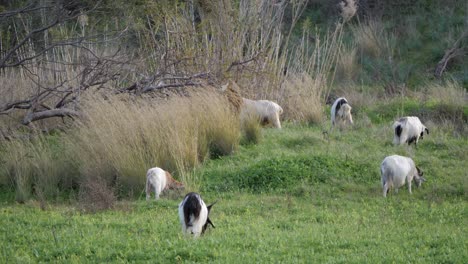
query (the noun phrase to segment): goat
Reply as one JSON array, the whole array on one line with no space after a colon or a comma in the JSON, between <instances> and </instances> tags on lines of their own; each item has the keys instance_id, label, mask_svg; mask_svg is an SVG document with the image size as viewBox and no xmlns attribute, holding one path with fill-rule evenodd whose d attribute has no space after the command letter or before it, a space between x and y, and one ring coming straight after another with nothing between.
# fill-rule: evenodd
<instances>
[{"instance_id":1,"label":"goat","mask_svg":"<svg viewBox=\"0 0 468 264\"><path fill-rule=\"evenodd\" d=\"M243 104L242 102L241 115L241 120L244 121L251 116L253 116L259 119L262 125L266 125L270 124L276 128L281 129L280 116L283 112L283 108L274 102L267 100L253 100L242 98Z\"/></svg>"},{"instance_id":2,"label":"goat","mask_svg":"<svg viewBox=\"0 0 468 264\"><path fill-rule=\"evenodd\" d=\"M424 126L418 117L410 116L406 116L408 117L403 117L398 120L394 122L393 126L394 130L394 137L393 144L400 145L406 143L409 145L414 142L416 147L420 138L423 139L424 131L426 134L430 134L428 128Z\"/></svg>"},{"instance_id":3,"label":"goat","mask_svg":"<svg viewBox=\"0 0 468 264\"><path fill-rule=\"evenodd\" d=\"M423 176L422 170L417 167L412 159L407 157L396 155L388 156L383 160L380 167L381 171L381 181L383 189L383 195L385 198L389 191L392 187L395 188L395 192L397 193L399 188L405 184L405 180L408 184L408 189L410 194L412 193L411 188L411 183L414 177L417 187L419 187L426 180Z\"/></svg>"},{"instance_id":4,"label":"goat","mask_svg":"<svg viewBox=\"0 0 468 264\"><path fill-rule=\"evenodd\" d=\"M155 200L158 200L162 192L167 189L183 189L184 187L183 183L177 181L172 177L170 173L158 167L155 167L148 170L146 176L147 180L146 181L146 200L148 201L151 196L151 191L154 190L155 194Z\"/></svg>"},{"instance_id":5,"label":"goat","mask_svg":"<svg viewBox=\"0 0 468 264\"><path fill-rule=\"evenodd\" d=\"M340 125L344 125L347 123L353 124L353 121L351 113L351 107L348 103L348 101L343 97L339 97L341 98L336 99L332 106L331 111L331 119L332 127L336 125L338 122Z\"/></svg>"},{"instance_id":6,"label":"goat","mask_svg":"<svg viewBox=\"0 0 468 264\"><path fill-rule=\"evenodd\" d=\"M180 222L182 226L182 232L185 234L193 234L196 238L205 232L209 223L214 229L215 227L209 217L210 211L212 207L216 202L208 206L207 207L199 194L194 192L188 193L180 204L178 209Z\"/></svg>"}]
</instances>

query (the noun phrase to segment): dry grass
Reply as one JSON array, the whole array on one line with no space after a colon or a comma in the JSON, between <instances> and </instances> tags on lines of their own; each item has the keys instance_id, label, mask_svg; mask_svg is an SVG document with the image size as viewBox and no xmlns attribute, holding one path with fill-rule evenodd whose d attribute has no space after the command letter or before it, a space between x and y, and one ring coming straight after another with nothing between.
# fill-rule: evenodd
<instances>
[{"instance_id":1,"label":"dry grass","mask_svg":"<svg viewBox=\"0 0 468 264\"><path fill-rule=\"evenodd\" d=\"M8 179L1 180L14 185L16 190L16 200L19 202L25 202L33 195L49 198L57 197L60 187L67 184L72 179L64 179L67 177L71 178L72 174L67 162L55 144L54 140L48 140L43 135L36 138L24 140L18 139L13 140L6 145L6 151L2 156L5 167L5 173L2 175Z\"/></svg>"},{"instance_id":2,"label":"dry grass","mask_svg":"<svg viewBox=\"0 0 468 264\"><path fill-rule=\"evenodd\" d=\"M283 104L285 118L296 121L316 124L320 124L324 118L322 95L324 84L324 79L312 79L307 73L289 78L284 84L284 96L282 104Z\"/></svg>"},{"instance_id":3,"label":"dry grass","mask_svg":"<svg viewBox=\"0 0 468 264\"><path fill-rule=\"evenodd\" d=\"M117 200L114 189L104 180L99 177L88 177L82 181L80 185L80 191L78 196L80 207L82 211L87 212L93 213L99 211L113 208Z\"/></svg>"},{"instance_id":4,"label":"dry grass","mask_svg":"<svg viewBox=\"0 0 468 264\"><path fill-rule=\"evenodd\" d=\"M447 81L441 84L439 83L431 83L427 84L425 90L428 92L423 92L422 96L424 100L429 98L434 101L440 103L451 105L459 106L463 106L467 104L468 96L466 90L459 83L455 81Z\"/></svg>"},{"instance_id":5,"label":"dry grass","mask_svg":"<svg viewBox=\"0 0 468 264\"><path fill-rule=\"evenodd\" d=\"M359 69L357 54L357 50L355 46L347 48L343 48L339 51L339 55L337 59L336 66L336 79L340 82L344 82L355 81L358 73Z\"/></svg>"},{"instance_id":6,"label":"dry grass","mask_svg":"<svg viewBox=\"0 0 468 264\"><path fill-rule=\"evenodd\" d=\"M34 195L49 198L54 197L64 190L70 190L80 184L80 195L105 196L107 200L112 201L110 193L120 196L139 194L144 187L146 170L151 167L158 166L170 171L191 190L197 190L200 182L191 172L193 168L199 165L208 157L228 155L237 149L240 139L240 123L227 98L212 90L199 87L200 91L193 92L187 97L173 95L167 102L161 99L121 97L116 96L103 98L99 95L86 98L83 109L86 114L84 119L76 124L72 129L58 136L40 136L32 140L17 139L7 143L7 149L1 156L5 165L2 182L14 184L17 191L17 200L21 202L29 199ZM81 197L79 202L101 209L100 205L93 206L94 199Z\"/></svg>"},{"instance_id":7,"label":"dry grass","mask_svg":"<svg viewBox=\"0 0 468 264\"><path fill-rule=\"evenodd\" d=\"M245 144L257 144L261 141L263 136L262 134L262 130L261 123L257 116L255 115L247 114L247 116L243 118L242 119L241 125L242 137L242 143Z\"/></svg>"},{"instance_id":8,"label":"dry grass","mask_svg":"<svg viewBox=\"0 0 468 264\"><path fill-rule=\"evenodd\" d=\"M384 49L386 45L385 40L383 25L379 22L375 20L370 20L365 23L361 23L358 25L353 27L352 30L357 46L361 54L364 54L372 58L378 58L384 54Z\"/></svg>"},{"instance_id":9,"label":"dry grass","mask_svg":"<svg viewBox=\"0 0 468 264\"><path fill-rule=\"evenodd\" d=\"M211 155L228 155L238 147L240 133L239 123L236 115L232 111L226 98L212 92L200 92L187 97L174 97L166 101L146 99L124 98L111 97L106 99L88 99L86 103L86 120L78 125L69 143L76 152L79 161L81 174L85 176L99 175L105 178L108 183L115 181L127 191L140 192L144 185L146 170L151 167L158 166L174 173L176 177L192 189L196 189L199 183L191 177L190 171Z\"/></svg>"}]
</instances>

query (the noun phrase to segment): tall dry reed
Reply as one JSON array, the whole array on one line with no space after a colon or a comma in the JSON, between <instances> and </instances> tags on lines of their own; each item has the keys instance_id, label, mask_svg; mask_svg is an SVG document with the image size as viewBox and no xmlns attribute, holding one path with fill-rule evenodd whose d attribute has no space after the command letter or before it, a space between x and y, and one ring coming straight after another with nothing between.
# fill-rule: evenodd
<instances>
[{"instance_id":1,"label":"tall dry reed","mask_svg":"<svg viewBox=\"0 0 468 264\"><path fill-rule=\"evenodd\" d=\"M146 169L157 166L164 168L172 173L191 188L196 188L199 184L198 180L191 177L191 169L197 166L211 155L226 155L232 153L238 146L240 134L238 117L232 111L226 98L214 92L201 92L192 94L188 97L173 97L166 101L147 98L124 98L112 97L105 99L95 98L86 100L86 119L77 125L76 129L70 138L70 147L75 150L80 166L80 171L83 177L100 177L124 189L119 191L140 191L144 185Z\"/></svg>"},{"instance_id":2,"label":"tall dry reed","mask_svg":"<svg viewBox=\"0 0 468 264\"><path fill-rule=\"evenodd\" d=\"M323 109L325 101L329 94L335 77L336 64L342 44L343 28L341 24L337 24L334 28L330 30L323 36L316 33L310 33L308 29L304 28L301 42L293 49L292 54L288 59L287 67L288 73L279 92L280 96L278 100L285 110L285 118L297 121L301 121L311 123L321 123L324 117ZM307 40L313 37L315 41L311 43Z\"/></svg>"},{"instance_id":3,"label":"tall dry reed","mask_svg":"<svg viewBox=\"0 0 468 264\"><path fill-rule=\"evenodd\" d=\"M6 149L2 156L5 169L2 176L8 179L7 182L14 185L16 192L16 200L23 203L34 195L46 198L55 198L60 194L60 190L67 188L71 188L73 184L74 171L64 155L64 149L59 145L58 138L54 137L39 136L32 139L15 139L5 144Z\"/></svg>"}]
</instances>

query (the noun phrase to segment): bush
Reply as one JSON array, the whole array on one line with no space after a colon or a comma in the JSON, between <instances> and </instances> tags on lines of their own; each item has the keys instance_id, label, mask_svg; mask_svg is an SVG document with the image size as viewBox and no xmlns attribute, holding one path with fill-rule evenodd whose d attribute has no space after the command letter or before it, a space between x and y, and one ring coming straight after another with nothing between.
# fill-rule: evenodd
<instances>
[{"instance_id":1,"label":"bush","mask_svg":"<svg viewBox=\"0 0 468 264\"><path fill-rule=\"evenodd\" d=\"M94 213L95 212L113 208L115 204L116 200L115 192L113 188L103 179L99 177L86 177L81 184L80 187L79 198L78 196L80 206L83 211L88 212Z\"/></svg>"}]
</instances>

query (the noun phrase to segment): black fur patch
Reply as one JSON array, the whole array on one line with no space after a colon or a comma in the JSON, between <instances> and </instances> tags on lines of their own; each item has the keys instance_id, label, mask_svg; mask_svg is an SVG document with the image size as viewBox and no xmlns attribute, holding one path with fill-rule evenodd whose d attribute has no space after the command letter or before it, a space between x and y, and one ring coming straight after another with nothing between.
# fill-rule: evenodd
<instances>
[{"instance_id":1,"label":"black fur patch","mask_svg":"<svg viewBox=\"0 0 468 264\"><path fill-rule=\"evenodd\" d=\"M407 140L408 145L410 145L412 143L416 143L416 141L417 137L412 137Z\"/></svg>"},{"instance_id":2,"label":"black fur patch","mask_svg":"<svg viewBox=\"0 0 468 264\"><path fill-rule=\"evenodd\" d=\"M417 171L418 175L418 176L422 177L424 174L422 170L418 167L416 166Z\"/></svg>"},{"instance_id":3,"label":"black fur patch","mask_svg":"<svg viewBox=\"0 0 468 264\"><path fill-rule=\"evenodd\" d=\"M402 132L402 128L401 125L397 125L399 126L395 127L395 134L399 137L400 137Z\"/></svg>"},{"instance_id":4,"label":"black fur patch","mask_svg":"<svg viewBox=\"0 0 468 264\"><path fill-rule=\"evenodd\" d=\"M208 213L207 221L203 226L202 230L202 234L204 233L208 226L209 223L213 228L215 228L214 224L212 222L209 217L210 212L212 207L216 202L212 204L208 206L207 205Z\"/></svg>"},{"instance_id":5,"label":"black fur patch","mask_svg":"<svg viewBox=\"0 0 468 264\"><path fill-rule=\"evenodd\" d=\"M341 101L340 99L336 105L335 111L336 115L338 113L340 109L343 104L347 104L347 100L345 99L341 99Z\"/></svg>"},{"instance_id":6,"label":"black fur patch","mask_svg":"<svg viewBox=\"0 0 468 264\"><path fill-rule=\"evenodd\" d=\"M184 218L184 219L186 226L192 226L190 222L190 215L194 215L195 218L198 218L200 214L201 210L201 204L199 200L200 199L201 199L199 195L193 192L186 194L186 201L183 206Z\"/></svg>"}]
</instances>

